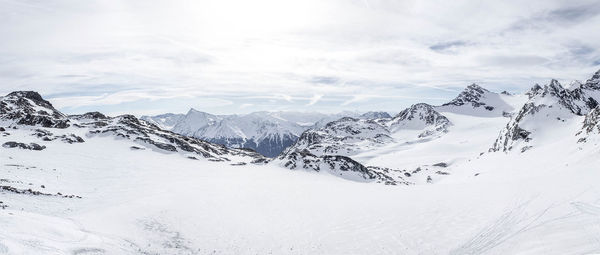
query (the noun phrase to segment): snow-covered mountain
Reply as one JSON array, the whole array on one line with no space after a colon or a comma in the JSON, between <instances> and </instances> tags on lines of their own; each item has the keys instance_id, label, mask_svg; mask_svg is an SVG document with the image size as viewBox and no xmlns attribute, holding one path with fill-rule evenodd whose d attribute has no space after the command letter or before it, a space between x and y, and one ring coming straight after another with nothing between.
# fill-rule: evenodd
<instances>
[{"instance_id":1,"label":"snow-covered mountain","mask_svg":"<svg viewBox=\"0 0 600 255\"><path fill-rule=\"evenodd\" d=\"M443 111L480 116L494 116L505 115L514 111L514 106L519 104L519 97L516 97L507 92L499 93L490 91L476 84L471 84L464 89L458 96L449 102L438 107L438 111Z\"/></svg>"},{"instance_id":2,"label":"snow-covered mountain","mask_svg":"<svg viewBox=\"0 0 600 255\"><path fill-rule=\"evenodd\" d=\"M0 98L0 123L9 126L4 131L3 136L8 138L15 137L16 140L24 135L28 138L16 141L8 141L3 144L4 148L37 149L42 150L52 146L58 142L72 143L84 143L88 139L98 137L109 137L113 139L128 140L132 150L152 149L164 153L175 153L191 159L206 158L212 161L237 161L233 163L265 163L266 159L258 153L247 150L228 148L222 145L210 143L205 141L180 135L169 131L164 130L153 124L138 119L132 115L123 115L115 117L108 117L98 112L92 112L79 115L68 116L55 109L50 102L43 99L37 92L29 91L17 91Z\"/></svg>"},{"instance_id":3,"label":"snow-covered mountain","mask_svg":"<svg viewBox=\"0 0 600 255\"><path fill-rule=\"evenodd\" d=\"M194 137L233 148L249 148L269 157L277 156L286 148L293 144L304 131L310 128L318 127L336 119L347 116L358 116L358 113L348 112L333 114L295 112L257 112L241 115L215 115L191 109L185 114L166 114L154 116L143 116L142 118L163 128L184 135ZM371 115L375 117L386 117L385 113L373 112L361 117L367 118Z\"/></svg>"},{"instance_id":4,"label":"snow-covered mountain","mask_svg":"<svg viewBox=\"0 0 600 255\"><path fill-rule=\"evenodd\" d=\"M127 115L109 117L97 112L66 116L35 92L14 92L0 99L0 254L393 254L593 254L599 252L600 188L596 182L599 178L600 108L597 104L600 76L598 71L590 80L565 88L554 80L543 86L535 86L523 95L502 93L493 100L492 92L484 92L485 97L463 97L462 104L429 105L415 104L391 118L364 119L359 116L338 119L320 127L303 132L296 143L275 159L266 158L251 150L234 149L168 131L150 122Z\"/></svg>"}]
</instances>

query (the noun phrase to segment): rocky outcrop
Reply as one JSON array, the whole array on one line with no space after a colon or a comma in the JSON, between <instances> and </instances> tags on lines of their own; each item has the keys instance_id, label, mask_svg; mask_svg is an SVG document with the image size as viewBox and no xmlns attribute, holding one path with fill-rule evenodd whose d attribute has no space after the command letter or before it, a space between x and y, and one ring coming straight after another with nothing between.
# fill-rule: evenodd
<instances>
[{"instance_id":1,"label":"rocky outcrop","mask_svg":"<svg viewBox=\"0 0 600 255\"><path fill-rule=\"evenodd\" d=\"M51 132L47 130L41 129L35 129L32 135L37 137L44 141L50 141L59 140L69 144L78 143L82 143L86 141L82 138L74 134L55 135Z\"/></svg>"},{"instance_id":2,"label":"rocky outcrop","mask_svg":"<svg viewBox=\"0 0 600 255\"><path fill-rule=\"evenodd\" d=\"M37 92L29 91L17 91L0 98L0 119L11 120L20 125L39 126L53 128L66 128L70 126L70 121L66 116L55 109L50 102L43 99Z\"/></svg>"},{"instance_id":3,"label":"rocky outcrop","mask_svg":"<svg viewBox=\"0 0 600 255\"><path fill-rule=\"evenodd\" d=\"M18 148L22 149L40 151L46 149L46 146L40 145L35 143L31 143L27 144L18 142L10 141L3 144L2 147L7 148Z\"/></svg>"},{"instance_id":4,"label":"rocky outcrop","mask_svg":"<svg viewBox=\"0 0 600 255\"><path fill-rule=\"evenodd\" d=\"M396 185L397 181L393 178L381 172L375 171L366 167L360 163L354 160L349 157L336 155L328 155L318 156L311 153L306 149L304 150L294 150L282 155L276 159L282 166L293 170L302 169L320 172L321 171L326 171L334 175L347 179L362 182L372 182L381 183L389 185Z\"/></svg>"}]
</instances>

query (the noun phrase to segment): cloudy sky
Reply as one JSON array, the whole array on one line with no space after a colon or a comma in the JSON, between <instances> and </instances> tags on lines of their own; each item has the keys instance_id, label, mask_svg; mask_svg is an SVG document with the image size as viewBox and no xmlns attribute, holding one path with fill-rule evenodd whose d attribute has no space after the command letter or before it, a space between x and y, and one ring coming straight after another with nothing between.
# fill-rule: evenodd
<instances>
[{"instance_id":1,"label":"cloudy sky","mask_svg":"<svg viewBox=\"0 0 600 255\"><path fill-rule=\"evenodd\" d=\"M535 83L545 84L553 77L566 84L572 80L585 80L600 68L600 1L576 1L532 0L528 1L322 0L151 0L0 0L0 94L16 90L37 90L64 112L75 113L97 110L112 114L121 113L150 114L166 112L185 112L191 107L213 113L241 113L263 110L291 110L333 112L345 110L382 110L397 112L415 102L440 104L455 96L462 88L474 82L492 90L521 92Z\"/></svg>"}]
</instances>

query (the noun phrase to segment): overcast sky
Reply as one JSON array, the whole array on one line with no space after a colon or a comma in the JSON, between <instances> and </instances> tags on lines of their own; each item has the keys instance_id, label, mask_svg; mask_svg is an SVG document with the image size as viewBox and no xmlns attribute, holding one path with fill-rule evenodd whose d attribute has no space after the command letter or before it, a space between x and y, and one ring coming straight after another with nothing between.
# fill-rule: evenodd
<instances>
[{"instance_id":1,"label":"overcast sky","mask_svg":"<svg viewBox=\"0 0 600 255\"><path fill-rule=\"evenodd\" d=\"M0 0L0 93L4 94L16 90L36 90L67 114L97 110L111 114L121 113L148 114L167 112L186 112L190 107L213 113L241 113L263 110L289 110L335 112L345 110L385 110L394 113L416 102L440 104L452 98L466 86L474 82L495 91L522 92L536 83L544 84L554 77L565 84L574 79L585 80L600 68L600 1L555 1L551 0L509 1L474 1L302 0L198 0L180 1L69 0Z\"/></svg>"}]
</instances>

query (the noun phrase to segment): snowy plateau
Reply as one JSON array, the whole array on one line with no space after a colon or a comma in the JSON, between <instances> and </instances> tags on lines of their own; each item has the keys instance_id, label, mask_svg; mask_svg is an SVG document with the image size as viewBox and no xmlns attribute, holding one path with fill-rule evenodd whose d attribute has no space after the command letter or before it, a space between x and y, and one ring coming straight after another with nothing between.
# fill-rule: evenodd
<instances>
[{"instance_id":1,"label":"snowy plateau","mask_svg":"<svg viewBox=\"0 0 600 255\"><path fill-rule=\"evenodd\" d=\"M443 105L415 104L392 116L382 112L340 115L269 112L220 116L193 110L184 115L169 114L139 118L132 115L108 116L98 112L70 116L61 112L39 94L32 91L16 91L0 98L0 254L600 254L600 75L599 71L585 81L564 88L556 79L520 94L497 93L475 84L469 85L454 99Z\"/></svg>"}]
</instances>

